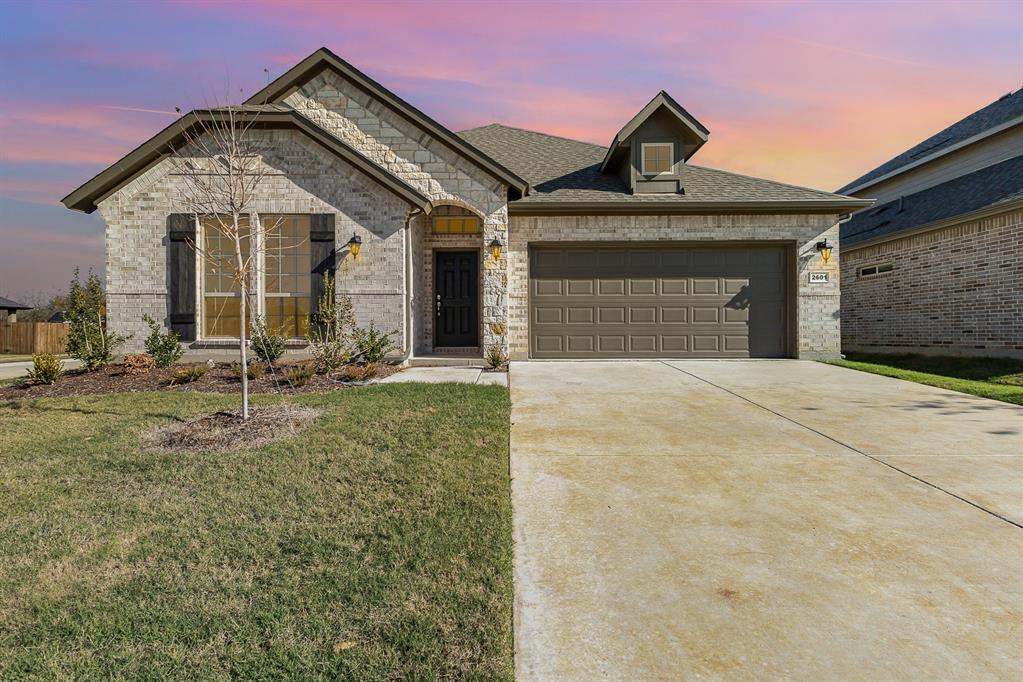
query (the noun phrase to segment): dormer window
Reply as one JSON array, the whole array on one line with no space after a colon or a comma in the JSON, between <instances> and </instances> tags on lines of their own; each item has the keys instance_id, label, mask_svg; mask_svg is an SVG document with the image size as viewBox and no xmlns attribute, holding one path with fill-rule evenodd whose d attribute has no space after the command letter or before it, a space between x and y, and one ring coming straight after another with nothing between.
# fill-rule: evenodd
<instances>
[{"instance_id":1,"label":"dormer window","mask_svg":"<svg viewBox=\"0 0 1023 682\"><path fill-rule=\"evenodd\" d=\"M673 154L673 143L641 143L641 171L643 175L656 175L671 172L674 163Z\"/></svg>"}]
</instances>

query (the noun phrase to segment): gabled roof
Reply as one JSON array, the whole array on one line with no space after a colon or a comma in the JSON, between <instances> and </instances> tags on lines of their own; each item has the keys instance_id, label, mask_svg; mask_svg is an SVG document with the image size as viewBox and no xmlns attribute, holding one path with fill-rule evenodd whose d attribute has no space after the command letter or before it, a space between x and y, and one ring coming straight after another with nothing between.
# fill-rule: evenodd
<instances>
[{"instance_id":1,"label":"gabled roof","mask_svg":"<svg viewBox=\"0 0 1023 682\"><path fill-rule=\"evenodd\" d=\"M463 131L459 134L527 179L532 187L530 195L509 204L510 213L582 213L587 212L620 213L655 212L661 213L756 212L844 212L869 206L872 202L768 180L687 164L682 169L686 194L631 194L618 174L601 172L601 163L607 152L603 146L496 124Z\"/></svg>"},{"instance_id":2,"label":"gabled roof","mask_svg":"<svg viewBox=\"0 0 1023 682\"><path fill-rule=\"evenodd\" d=\"M915 193L857 213L840 226L840 242L843 247L872 243L923 229L934 229L953 222L959 222L992 212L1006 210L1014 206L1023 205L1023 156L1019 156Z\"/></svg>"},{"instance_id":3,"label":"gabled roof","mask_svg":"<svg viewBox=\"0 0 1023 682\"><path fill-rule=\"evenodd\" d=\"M427 131L434 137L455 151L471 160L484 170L522 195L527 194L529 189L527 182L487 155L347 62L325 47L321 47L247 100L244 104L263 104L280 102L324 69L330 68L386 104L390 108L408 120Z\"/></svg>"},{"instance_id":4,"label":"gabled roof","mask_svg":"<svg viewBox=\"0 0 1023 682\"><path fill-rule=\"evenodd\" d=\"M32 308L32 306L27 305L15 302L0 295L0 310L28 310Z\"/></svg>"},{"instance_id":5,"label":"gabled roof","mask_svg":"<svg viewBox=\"0 0 1023 682\"><path fill-rule=\"evenodd\" d=\"M693 149L683 159L687 160L708 140L709 130L665 92L662 90L635 116L617 133L607 151L601 165L601 172L606 171L612 157L618 150L644 122L657 111L663 108L674 116L682 125L697 141Z\"/></svg>"},{"instance_id":6,"label":"gabled roof","mask_svg":"<svg viewBox=\"0 0 1023 682\"><path fill-rule=\"evenodd\" d=\"M300 113L284 105L246 105L191 111L65 197L61 202L68 208L90 213L96 209L98 203L138 175L166 157L187 140L187 135L202 124L223 121L230 111L238 123L270 128L296 128L329 152L355 167L410 204L428 212L431 205L428 197L396 176L392 175L348 145L325 131Z\"/></svg>"},{"instance_id":7,"label":"gabled roof","mask_svg":"<svg viewBox=\"0 0 1023 682\"><path fill-rule=\"evenodd\" d=\"M853 193L864 189L892 176L928 162L978 140L1019 124L1023 123L1023 87L1004 96L916 145L839 189L839 193Z\"/></svg>"}]
</instances>

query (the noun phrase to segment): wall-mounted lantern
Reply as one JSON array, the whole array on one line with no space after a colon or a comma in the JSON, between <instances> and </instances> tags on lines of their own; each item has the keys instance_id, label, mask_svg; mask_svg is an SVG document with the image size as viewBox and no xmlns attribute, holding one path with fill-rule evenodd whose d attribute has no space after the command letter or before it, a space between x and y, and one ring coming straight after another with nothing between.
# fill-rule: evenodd
<instances>
[{"instance_id":1,"label":"wall-mounted lantern","mask_svg":"<svg viewBox=\"0 0 1023 682\"><path fill-rule=\"evenodd\" d=\"M826 239L816 243L816 249L821 255L822 262L826 264L830 261L833 247L827 243Z\"/></svg>"},{"instance_id":2,"label":"wall-mounted lantern","mask_svg":"<svg viewBox=\"0 0 1023 682\"><path fill-rule=\"evenodd\" d=\"M502 245L501 241L495 238L489 243L490 252L494 260L499 260L500 258L503 245Z\"/></svg>"},{"instance_id":3,"label":"wall-mounted lantern","mask_svg":"<svg viewBox=\"0 0 1023 682\"><path fill-rule=\"evenodd\" d=\"M358 257L361 249L362 239L358 235L353 233L353 235L346 245L347 245L351 254L354 258Z\"/></svg>"}]
</instances>

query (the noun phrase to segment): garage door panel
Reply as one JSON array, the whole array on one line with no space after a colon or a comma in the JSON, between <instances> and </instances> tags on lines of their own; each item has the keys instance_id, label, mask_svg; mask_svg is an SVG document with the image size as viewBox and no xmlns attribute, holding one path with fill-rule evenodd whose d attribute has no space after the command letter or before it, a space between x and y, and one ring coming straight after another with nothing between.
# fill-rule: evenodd
<instances>
[{"instance_id":1,"label":"garage door panel","mask_svg":"<svg viewBox=\"0 0 1023 682\"><path fill-rule=\"evenodd\" d=\"M532 247L530 261L531 351L534 357L783 357L786 352L785 334L787 307L785 280L786 255L784 247L632 247L618 244L614 247Z\"/></svg>"}]
</instances>

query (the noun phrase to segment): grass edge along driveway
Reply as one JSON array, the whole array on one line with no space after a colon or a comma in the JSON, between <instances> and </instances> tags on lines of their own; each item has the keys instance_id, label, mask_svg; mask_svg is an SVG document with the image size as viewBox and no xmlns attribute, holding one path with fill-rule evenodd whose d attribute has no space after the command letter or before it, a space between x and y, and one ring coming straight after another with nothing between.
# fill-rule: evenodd
<instances>
[{"instance_id":1,"label":"grass edge along driveway","mask_svg":"<svg viewBox=\"0 0 1023 682\"><path fill-rule=\"evenodd\" d=\"M369 679L512 679L512 554L508 456L509 397L503 386L397 384L293 397L294 402L323 411L306 433L256 449L195 455L148 451L139 446L139 435L153 427L235 406L236 396L173 393L127 394L0 403L0 556L0 680L24 677L168 679ZM257 396L256 405L280 399Z\"/></svg>"},{"instance_id":2,"label":"grass edge along driveway","mask_svg":"<svg viewBox=\"0 0 1023 682\"><path fill-rule=\"evenodd\" d=\"M847 353L845 359L825 361L829 364L905 380L1023 406L1023 361L1003 358L934 356L913 354L883 354Z\"/></svg>"}]
</instances>

